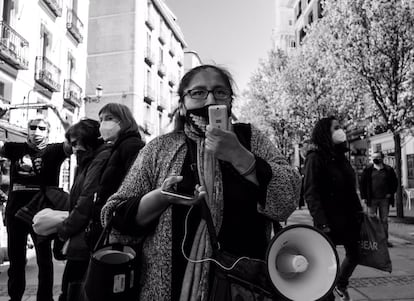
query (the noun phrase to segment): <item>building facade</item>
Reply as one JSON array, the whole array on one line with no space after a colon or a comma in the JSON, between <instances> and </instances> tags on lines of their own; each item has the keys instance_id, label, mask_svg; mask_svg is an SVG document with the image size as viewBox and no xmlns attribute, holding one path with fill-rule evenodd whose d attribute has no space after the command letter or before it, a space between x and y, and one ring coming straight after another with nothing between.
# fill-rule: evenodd
<instances>
[{"instance_id":1,"label":"building facade","mask_svg":"<svg viewBox=\"0 0 414 301\"><path fill-rule=\"evenodd\" d=\"M99 109L108 102L118 102L127 105L131 110L138 123L143 129L147 140L159 135L167 131L171 115L177 104L176 90L178 83L184 72L184 50L186 43L174 15L162 0L147 0L143 1L131 0L118 1L102 0L90 0L86 94L92 96L85 104L86 116L93 118L98 118ZM103 86L103 95L98 100L93 95L98 84Z\"/></svg>"},{"instance_id":2,"label":"building facade","mask_svg":"<svg viewBox=\"0 0 414 301\"><path fill-rule=\"evenodd\" d=\"M293 9L293 13L295 38L295 44L298 45L302 42L306 34L306 27L311 24L316 20L322 17L323 8L320 0L288 0L286 7Z\"/></svg>"},{"instance_id":3,"label":"building facade","mask_svg":"<svg viewBox=\"0 0 414 301\"><path fill-rule=\"evenodd\" d=\"M275 26L273 30L272 36L273 44L274 49L280 49L286 53L289 53L296 45L295 37L294 20L294 9L289 6L290 0L275 0Z\"/></svg>"},{"instance_id":4,"label":"building facade","mask_svg":"<svg viewBox=\"0 0 414 301\"><path fill-rule=\"evenodd\" d=\"M84 88L86 69L86 57L87 21L89 1L65 0L45 0L33 1L11 0L0 0L1 29L0 34L0 97L3 103L14 105L22 105L24 108L10 110L2 119L0 123L0 139L16 141L25 139L27 123L29 119L37 114L43 114L47 117L51 125L49 141L54 142L64 140L64 129L57 116L50 108L38 106L37 109L29 109L24 107L36 104L52 104L60 111L63 118L70 122L76 122L83 114L83 107L82 95ZM68 173L64 173L65 182L68 187Z\"/></svg>"}]
</instances>

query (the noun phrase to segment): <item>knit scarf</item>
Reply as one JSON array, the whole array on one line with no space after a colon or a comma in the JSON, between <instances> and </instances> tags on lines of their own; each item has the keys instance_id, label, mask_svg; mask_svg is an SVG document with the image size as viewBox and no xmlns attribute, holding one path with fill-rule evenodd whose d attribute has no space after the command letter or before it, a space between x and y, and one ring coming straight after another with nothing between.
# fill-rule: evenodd
<instances>
[{"instance_id":1,"label":"knit scarf","mask_svg":"<svg viewBox=\"0 0 414 301\"><path fill-rule=\"evenodd\" d=\"M188 262L183 280L180 301L184 301L207 300L208 296L208 284L210 265L210 261L202 261L212 256L212 250L211 243L207 227L206 222L202 219L197 229L192 245L190 254L185 254L192 260ZM186 135L192 140L196 142L197 149L196 152L198 175L200 180L200 185L204 186L206 190L206 202L210 210L215 228L218 234L222 223L223 211L223 194L222 177L218 161L213 154L205 151L205 139L198 134L191 124L186 124L184 130Z\"/></svg>"}]
</instances>

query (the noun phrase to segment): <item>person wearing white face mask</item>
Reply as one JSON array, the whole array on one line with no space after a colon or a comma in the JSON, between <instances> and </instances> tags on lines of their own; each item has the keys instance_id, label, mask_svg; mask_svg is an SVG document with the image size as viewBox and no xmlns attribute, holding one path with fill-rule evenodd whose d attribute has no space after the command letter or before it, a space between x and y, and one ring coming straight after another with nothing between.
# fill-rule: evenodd
<instances>
[{"instance_id":1,"label":"person wearing white face mask","mask_svg":"<svg viewBox=\"0 0 414 301\"><path fill-rule=\"evenodd\" d=\"M342 263L335 292L341 300L352 300L347 290L349 279L357 265L358 257L358 244L362 214L362 207L356 191L356 178L353 169L345 155L348 150L346 139L346 134L334 117L320 119L314 127L311 140L314 146L306 155L304 178L304 196L315 226L323 231L332 241L336 245L344 245L346 256ZM335 295L331 294L326 300L335 300Z\"/></svg>"},{"instance_id":2,"label":"person wearing white face mask","mask_svg":"<svg viewBox=\"0 0 414 301\"><path fill-rule=\"evenodd\" d=\"M368 165L363 171L360 183L360 189L361 197L368 207L368 211L370 215L376 215L379 211L379 217L383 225L386 234L388 239L388 224L389 206L394 204L394 195L397 189L398 183L397 177L393 168L383 162L384 158L384 154L381 152L376 152L372 155L373 163ZM388 247L393 247L392 243L388 241Z\"/></svg>"},{"instance_id":3,"label":"person wearing white face mask","mask_svg":"<svg viewBox=\"0 0 414 301\"><path fill-rule=\"evenodd\" d=\"M100 183L100 187L94 205L92 222L90 223L88 231L88 240L90 245L94 246L102 230L100 219L100 215L101 209L105 204L108 198L117 191L131 166L134 162L140 150L145 144L140 134L138 126L129 108L123 104L115 103L108 103L100 109L98 114L100 123L99 131L102 139L112 146L111 155L101 176Z\"/></svg>"}]
</instances>

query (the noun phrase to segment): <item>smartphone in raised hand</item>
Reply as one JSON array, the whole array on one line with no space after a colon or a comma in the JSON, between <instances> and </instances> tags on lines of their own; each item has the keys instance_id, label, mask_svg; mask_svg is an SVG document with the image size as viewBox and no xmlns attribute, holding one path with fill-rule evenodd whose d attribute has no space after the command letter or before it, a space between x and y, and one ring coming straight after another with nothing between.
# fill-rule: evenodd
<instances>
[{"instance_id":1,"label":"smartphone in raised hand","mask_svg":"<svg viewBox=\"0 0 414 301\"><path fill-rule=\"evenodd\" d=\"M209 123L213 127L225 130L227 130L228 126L228 115L227 106L225 105L212 105L208 107Z\"/></svg>"}]
</instances>

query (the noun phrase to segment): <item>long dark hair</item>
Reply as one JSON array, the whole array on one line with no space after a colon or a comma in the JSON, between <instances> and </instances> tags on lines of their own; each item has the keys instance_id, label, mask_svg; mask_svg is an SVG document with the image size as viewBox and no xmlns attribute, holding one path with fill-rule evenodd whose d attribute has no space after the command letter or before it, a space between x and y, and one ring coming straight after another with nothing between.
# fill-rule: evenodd
<instances>
[{"instance_id":1,"label":"long dark hair","mask_svg":"<svg viewBox=\"0 0 414 301\"><path fill-rule=\"evenodd\" d=\"M103 144L103 140L99 138L101 136L99 130L100 125L98 121L87 118L85 118L73 125L66 131L65 136L66 140L70 141L70 137L77 139L77 141L89 151L96 150L99 146Z\"/></svg>"},{"instance_id":2,"label":"long dark hair","mask_svg":"<svg viewBox=\"0 0 414 301\"><path fill-rule=\"evenodd\" d=\"M333 155L335 151L334 146L333 139L332 141L331 126L333 121L338 119L333 116L322 118L316 123L312 132L311 139L312 143L320 150L328 155Z\"/></svg>"},{"instance_id":3,"label":"long dark hair","mask_svg":"<svg viewBox=\"0 0 414 301\"><path fill-rule=\"evenodd\" d=\"M184 101L185 91L188 86L195 75L201 72L206 70L211 69L219 74L225 84L226 88L230 90L232 95L234 95L233 87L234 85L234 81L233 77L229 71L222 67L217 66L213 65L206 64L204 65L200 65L189 70L182 78L178 87L177 91L179 98L179 107L175 109L173 113L175 122L174 127L174 131L178 131L183 130L185 121L185 117L180 114L179 110Z\"/></svg>"},{"instance_id":4,"label":"long dark hair","mask_svg":"<svg viewBox=\"0 0 414 301\"><path fill-rule=\"evenodd\" d=\"M132 133L136 133L142 141L141 136L139 132L139 128L137 123L130 110L127 106L119 103L108 103L101 108L98 114L99 116L103 113L108 113L112 115L120 121L120 125L121 129L119 135L123 134Z\"/></svg>"}]
</instances>

